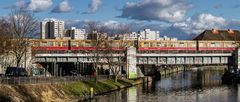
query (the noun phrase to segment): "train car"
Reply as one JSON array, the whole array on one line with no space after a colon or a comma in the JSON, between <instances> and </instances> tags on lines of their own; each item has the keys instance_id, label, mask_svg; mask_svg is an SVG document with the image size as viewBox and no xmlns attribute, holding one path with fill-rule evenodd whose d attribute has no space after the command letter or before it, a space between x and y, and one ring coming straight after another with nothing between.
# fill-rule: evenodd
<instances>
[{"instance_id":1,"label":"train car","mask_svg":"<svg viewBox=\"0 0 240 102\"><path fill-rule=\"evenodd\" d=\"M128 46L132 46L134 45L134 41L128 40L107 40L109 41L99 42L100 44L98 47L98 48L103 50L107 48L111 48L113 50L123 50L127 48ZM94 50L98 49L96 48L97 44L96 46L97 41L91 40L71 40L70 43L71 41L70 45L70 49L73 51L81 51L86 50L84 51L90 50ZM103 44L105 43L109 43L107 45Z\"/></svg>"},{"instance_id":2,"label":"train car","mask_svg":"<svg viewBox=\"0 0 240 102\"><path fill-rule=\"evenodd\" d=\"M97 48L103 49L120 50L124 50L130 46L134 46L138 48L138 51L181 51L229 51L233 51L238 46L240 42L232 41L205 41L179 40L143 40L139 41L129 40L109 40L100 42L102 45ZM69 51L91 51L96 50L96 44L97 42L93 40L80 40L50 39L31 39L31 44L33 52L42 53L65 53ZM108 44L106 48L105 42L106 43Z\"/></svg>"},{"instance_id":3,"label":"train car","mask_svg":"<svg viewBox=\"0 0 240 102\"><path fill-rule=\"evenodd\" d=\"M235 50L235 49L238 45L238 43L234 41L198 41L198 50L201 51L231 51Z\"/></svg>"},{"instance_id":4,"label":"train car","mask_svg":"<svg viewBox=\"0 0 240 102\"><path fill-rule=\"evenodd\" d=\"M48 53L55 52L64 53L69 50L69 42L68 40L58 39L33 39L35 40L31 40L31 46L33 51L38 51L39 53L41 52L45 52L47 51Z\"/></svg>"},{"instance_id":5,"label":"train car","mask_svg":"<svg viewBox=\"0 0 240 102\"><path fill-rule=\"evenodd\" d=\"M87 40L70 40L70 50L74 51L79 50L94 50L95 48L93 47L97 44L96 43L95 41Z\"/></svg>"},{"instance_id":6,"label":"train car","mask_svg":"<svg viewBox=\"0 0 240 102\"><path fill-rule=\"evenodd\" d=\"M151 50L149 51L153 50L172 51L183 51L181 50L190 51L195 51L196 49L196 41L187 41L179 40L173 41L169 40L165 40L157 41L154 40L150 41L140 41L139 50L142 51Z\"/></svg>"},{"instance_id":7,"label":"train car","mask_svg":"<svg viewBox=\"0 0 240 102\"><path fill-rule=\"evenodd\" d=\"M111 40L107 43L109 43L112 50L125 50L129 47L131 46L135 46L135 44L134 40Z\"/></svg>"}]
</instances>

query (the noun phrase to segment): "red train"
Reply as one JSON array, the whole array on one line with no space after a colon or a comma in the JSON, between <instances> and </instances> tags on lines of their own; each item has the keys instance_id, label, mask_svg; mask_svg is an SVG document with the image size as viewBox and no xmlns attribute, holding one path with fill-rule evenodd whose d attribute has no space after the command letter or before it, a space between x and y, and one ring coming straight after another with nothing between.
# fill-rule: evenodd
<instances>
[{"instance_id":1,"label":"red train","mask_svg":"<svg viewBox=\"0 0 240 102\"><path fill-rule=\"evenodd\" d=\"M157 40L159 41L153 40L148 40L150 41L144 40L139 41L129 40L108 40L110 41L106 41L111 45L113 50L122 50L130 46L134 46L138 48L138 51L231 51L235 50L236 47L239 46L239 42L233 41L204 41L184 40L178 40L174 41L168 40ZM52 39L33 39L31 40L32 50L41 53L45 53L46 51L54 53L54 52L59 53L64 53L68 51L87 51L96 50L96 41L90 40L72 40Z\"/></svg>"}]
</instances>

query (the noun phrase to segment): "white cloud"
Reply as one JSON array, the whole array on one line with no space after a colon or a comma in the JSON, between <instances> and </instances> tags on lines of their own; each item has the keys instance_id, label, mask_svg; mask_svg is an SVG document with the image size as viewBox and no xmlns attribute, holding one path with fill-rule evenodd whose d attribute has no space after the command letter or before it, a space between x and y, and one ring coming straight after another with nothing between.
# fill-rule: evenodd
<instances>
[{"instance_id":1,"label":"white cloud","mask_svg":"<svg viewBox=\"0 0 240 102\"><path fill-rule=\"evenodd\" d=\"M24 7L25 3L23 0L17 0L15 4L15 6L20 8Z\"/></svg>"},{"instance_id":2,"label":"white cloud","mask_svg":"<svg viewBox=\"0 0 240 102\"><path fill-rule=\"evenodd\" d=\"M183 0L145 0L142 2L137 2L139 3L133 2L129 2L123 7L122 11L122 15L118 17L140 20L145 20L149 21L154 20L158 21L177 22L183 20L187 11L191 6L192 5L188 4Z\"/></svg>"},{"instance_id":3,"label":"white cloud","mask_svg":"<svg viewBox=\"0 0 240 102\"><path fill-rule=\"evenodd\" d=\"M62 2L53 9L52 12L57 13L59 13L70 12L72 8L71 7L68 2L68 0L65 0Z\"/></svg>"},{"instance_id":4,"label":"white cloud","mask_svg":"<svg viewBox=\"0 0 240 102\"><path fill-rule=\"evenodd\" d=\"M47 9L53 4L52 0L31 0L28 5L27 8L27 9L32 11L37 12L43 11Z\"/></svg>"},{"instance_id":5,"label":"white cloud","mask_svg":"<svg viewBox=\"0 0 240 102\"><path fill-rule=\"evenodd\" d=\"M120 25L120 23L118 21L110 20L109 21L103 22L104 27L105 26L112 27L116 27Z\"/></svg>"},{"instance_id":6,"label":"white cloud","mask_svg":"<svg viewBox=\"0 0 240 102\"><path fill-rule=\"evenodd\" d=\"M16 2L15 3L11 5L6 5L8 6L2 8L8 9L12 9L21 8L25 8L26 4L27 3L23 0L16 0Z\"/></svg>"},{"instance_id":7,"label":"white cloud","mask_svg":"<svg viewBox=\"0 0 240 102\"><path fill-rule=\"evenodd\" d=\"M83 13L94 13L98 10L102 3L102 1L100 0L91 0L91 3L87 6L89 7L89 11Z\"/></svg>"},{"instance_id":8,"label":"white cloud","mask_svg":"<svg viewBox=\"0 0 240 102\"><path fill-rule=\"evenodd\" d=\"M191 33L198 34L204 30L208 29L217 28L221 28L227 26L227 24L226 20L222 17L213 16L212 14L204 13L202 13L195 17L190 17L184 21L182 22L178 22L173 24L174 27L179 28L186 32L187 33Z\"/></svg>"}]
</instances>

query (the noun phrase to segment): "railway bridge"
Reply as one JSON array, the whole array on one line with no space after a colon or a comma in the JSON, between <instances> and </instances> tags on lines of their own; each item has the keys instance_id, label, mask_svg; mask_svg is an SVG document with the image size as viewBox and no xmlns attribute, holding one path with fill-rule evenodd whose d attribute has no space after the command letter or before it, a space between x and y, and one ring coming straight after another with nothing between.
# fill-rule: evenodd
<instances>
[{"instance_id":1,"label":"railway bridge","mask_svg":"<svg viewBox=\"0 0 240 102\"><path fill-rule=\"evenodd\" d=\"M72 70L75 70L75 72L83 74L90 74L94 71L93 67L94 63L99 62L97 67L101 70L102 73L111 73L107 67L106 56L111 56L114 62L123 62L124 64L118 66L122 73L131 74L137 74L143 65L148 67L154 65L160 68L168 66L184 66L195 65L199 66L206 65L233 65L238 68L240 68L240 51L238 48L240 44L240 41L231 41L199 40L105 40L101 42L97 42L97 40L83 40L49 39L32 39L31 42L32 53L36 63L40 63L42 65L53 75L58 76L65 75L69 75ZM98 50L102 50L103 52L98 54ZM110 50L108 51L112 53L104 52L105 50ZM98 61L95 59L100 59Z\"/></svg>"},{"instance_id":2,"label":"railway bridge","mask_svg":"<svg viewBox=\"0 0 240 102\"><path fill-rule=\"evenodd\" d=\"M159 66L180 65L227 65L233 63L234 63L234 54L232 53L138 53L135 47L131 47L127 49L127 53L125 54L117 54L111 55L114 60L120 60L120 57L125 57L126 59L126 64L120 67L121 72L127 72L127 74L133 73L138 74L141 66L146 65L150 66L153 65ZM93 53L68 53L56 54L52 53L54 54L36 54L35 57L35 62L42 64L45 68L55 76L69 75L71 70L75 70L79 73L86 74L90 74L92 71L93 63L95 63L96 57L97 56ZM104 64L100 66L99 65L99 69L105 69ZM105 57L107 55L103 55L99 54L100 59ZM103 59L102 63L106 63Z\"/></svg>"}]
</instances>

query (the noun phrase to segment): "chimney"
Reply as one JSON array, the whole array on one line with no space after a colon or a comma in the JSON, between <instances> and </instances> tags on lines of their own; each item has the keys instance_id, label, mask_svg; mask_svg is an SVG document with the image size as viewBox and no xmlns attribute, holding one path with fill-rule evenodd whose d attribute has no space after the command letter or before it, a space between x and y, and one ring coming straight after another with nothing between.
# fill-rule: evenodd
<instances>
[{"instance_id":1,"label":"chimney","mask_svg":"<svg viewBox=\"0 0 240 102\"><path fill-rule=\"evenodd\" d=\"M219 34L219 33L218 29L213 28L212 31L213 34Z\"/></svg>"},{"instance_id":2,"label":"chimney","mask_svg":"<svg viewBox=\"0 0 240 102\"><path fill-rule=\"evenodd\" d=\"M226 31L230 34L234 34L234 30L230 29L229 29Z\"/></svg>"}]
</instances>

